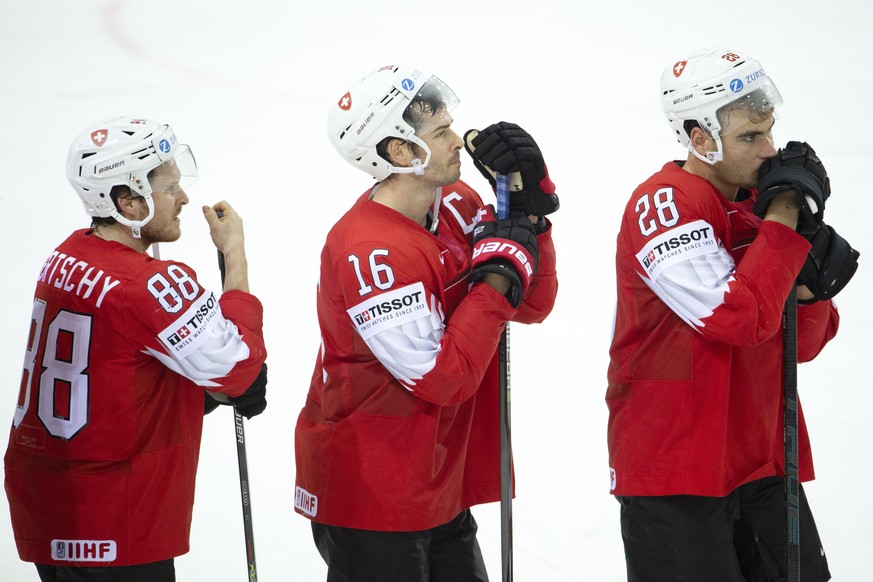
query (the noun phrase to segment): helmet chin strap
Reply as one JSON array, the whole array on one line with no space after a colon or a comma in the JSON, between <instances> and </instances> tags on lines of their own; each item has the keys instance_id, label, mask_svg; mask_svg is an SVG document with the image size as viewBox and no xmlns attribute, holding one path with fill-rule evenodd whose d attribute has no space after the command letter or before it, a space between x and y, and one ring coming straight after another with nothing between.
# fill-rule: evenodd
<instances>
[{"instance_id":1,"label":"helmet chin strap","mask_svg":"<svg viewBox=\"0 0 873 582\"><path fill-rule=\"evenodd\" d=\"M112 216L117 221L131 228L133 238L137 239L141 239L141 229L154 217L154 204L150 194L142 196L146 201L148 209L148 214L145 219L136 221L127 219L120 213L117 210L113 212Z\"/></svg>"},{"instance_id":2,"label":"helmet chin strap","mask_svg":"<svg viewBox=\"0 0 873 582\"><path fill-rule=\"evenodd\" d=\"M708 152L704 155L699 153L694 147L692 143L688 143L688 150L697 158L709 165L714 165L715 163L723 160L722 145L719 135L715 135L713 138L717 146L717 150L712 152Z\"/></svg>"}]
</instances>

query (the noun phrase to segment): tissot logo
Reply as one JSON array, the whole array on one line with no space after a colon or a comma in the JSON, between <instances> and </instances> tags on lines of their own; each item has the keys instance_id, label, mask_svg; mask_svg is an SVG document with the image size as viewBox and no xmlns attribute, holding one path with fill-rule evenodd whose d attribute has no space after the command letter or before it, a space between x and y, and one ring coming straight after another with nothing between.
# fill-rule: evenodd
<instances>
[{"instance_id":1,"label":"tissot logo","mask_svg":"<svg viewBox=\"0 0 873 582\"><path fill-rule=\"evenodd\" d=\"M388 291L352 307L347 312L360 336L366 340L381 331L420 319L429 317L431 312L428 306L423 284L419 282Z\"/></svg>"},{"instance_id":2,"label":"tissot logo","mask_svg":"<svg viewBox=\"0 0 873 582\"><path fill-rule=\"evenodd\" d=\"M362 324L368 321L374 316L385 315L395 311L421 303L422 294L419 290L406 295L388 300L376 303L369 307L364 311L354 316L355 320L358 324Z\"/></svg>"},{"instance_id":3,"label":"tissot logo","mask_svg":"<svg viewBox=\"0 0 873 582\"><path fill-rule=\"evenodd\" d=\"M644 266L647 267L653 262L655 261L655 255L653 251L649 251L649 252L644 259Z\"/></svg>"},{"instance_id":4,"label":"tissot logo","mask_svg":"<svg viewBox=\"0 0 873 582\"><path fill-rule=\"evenodd\" d=\"M714 234L712 226L702 220L697 220L692 222L680 225L652 239L636 254L636 258L650 279L656 279L664 270L673 265L716 250L718 246L718 240Z\"/></svg>"}]
</instances>

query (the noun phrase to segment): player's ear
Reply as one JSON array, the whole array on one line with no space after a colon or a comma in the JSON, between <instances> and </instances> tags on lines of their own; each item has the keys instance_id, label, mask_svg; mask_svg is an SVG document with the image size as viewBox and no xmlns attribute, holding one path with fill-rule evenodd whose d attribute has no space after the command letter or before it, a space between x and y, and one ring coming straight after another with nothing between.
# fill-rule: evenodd
<instances>
[{"instance_id":1,"label":"player's ear","mask_svg":"<svg viewBox=\"0 0 873 582\"><path fill-rule=\"evenodd\" d=\"M690 137L690 142L693 148L701 155L705 156L709 150L707 148L706 142L712 139L704 130L699 127L695 127L691 130Z\"/></svg>"},{"instance_id":2,"label":"player's ear","mask_svg":"<svg viewBox=\"0 0 873 582\"><path fill-rule=\"evenodd\" d=\"M116 199L117 208L122 215L129 219L137 219L141 218L142 209L141 208L144 202L141 197L128 194L121 194Z\"/></svg>"},{"instance_id":3,"label":"player's ear","mask_svg":"<svg viewBox=\"0 0 873 582\"><path fill-rule=\"evenodd\" d=\"M411 144L401 139L390 139L386 146L386 152L392 165L403 167L411 166L411 162L414 156L414 154L411 149Z\"/></svg>"}]
</instances>

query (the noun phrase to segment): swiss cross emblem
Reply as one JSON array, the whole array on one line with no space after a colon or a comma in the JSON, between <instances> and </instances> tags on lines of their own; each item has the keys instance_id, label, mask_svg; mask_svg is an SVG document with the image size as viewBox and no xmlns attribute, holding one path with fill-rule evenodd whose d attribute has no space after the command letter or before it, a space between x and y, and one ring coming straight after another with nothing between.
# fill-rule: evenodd
<instances>
[{"instance_id":1,"label":"swiss cross emblem","mask_svg":"<svg viewBox=\"0 0 873 582\"><path fill-rule=\"evenodd\" d=\"M188 326L184 326L177 330L177 334L180 338L184 338L188 336L190 333L187 327Z\"/></svg>"},{"instance_id":2,"label":"swiss cross emblem","mask_svg":"<svg viewBox=\"0 0 873 582\"><path fill-rule=\"evenodd\" d=\"M687 60L683 60L676 63L673 68L673 73L676 78L680 77L685 68L687 64Z\"/></svg>"},{"instance_id":3,"label":"swiss cross emblem","mask_svg":"<svg viewBox=\"0 0 873 582\"><path fill-rule=\"evenodd\" d=\"M352 104L352 99L349 91L338 101L338 105L342 110L347 111L351 108Z\"/></svg>"},{"instance_id":4,"label":"swiss cross emblem","mask_svg":"<svg viewBox=\"0 0 873 582\"><path fill-rule=\"evenodd\" d=\"M99 129L91 132L91 139L95 146L100 147L104 144L107 137L107 129Z\"/></svg>"}]
</instances>

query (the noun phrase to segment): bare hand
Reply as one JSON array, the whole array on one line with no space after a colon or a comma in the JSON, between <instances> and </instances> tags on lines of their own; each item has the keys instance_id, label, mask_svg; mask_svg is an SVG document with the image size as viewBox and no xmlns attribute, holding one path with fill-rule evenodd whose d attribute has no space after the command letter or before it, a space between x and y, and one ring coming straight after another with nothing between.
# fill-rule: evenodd
<instances>
[{"instance_id":1,"label":"bare hand","mask_svg":"<svg viewBox=\"0 0 873 582\"><path fill-rule=\"evenodd\" d=\"M209 225L211 238L217 249L226 255L244 249L244 232L242 219L228 202L222 201L210 206L202 206L203 213Z\"/></svg>"}]
</instances>

